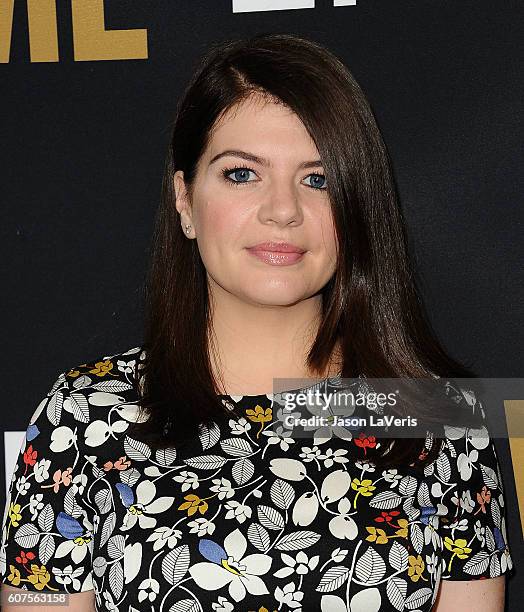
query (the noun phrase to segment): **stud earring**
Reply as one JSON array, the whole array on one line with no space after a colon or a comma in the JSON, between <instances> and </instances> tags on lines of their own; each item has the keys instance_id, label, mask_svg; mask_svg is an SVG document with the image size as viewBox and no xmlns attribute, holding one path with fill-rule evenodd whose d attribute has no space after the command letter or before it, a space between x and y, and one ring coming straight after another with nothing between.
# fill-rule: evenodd
<instances>
[{"instance_id":1,"label":"stud earring","mask_svg":"<svg viewBox=\"0 0 524 612\"><path fill-rule=\"evenodd\" d=\"M189 224L185 226L186 230L186 233L189 233L191 229L191 225Z\"/></svg>"}]
</instances>

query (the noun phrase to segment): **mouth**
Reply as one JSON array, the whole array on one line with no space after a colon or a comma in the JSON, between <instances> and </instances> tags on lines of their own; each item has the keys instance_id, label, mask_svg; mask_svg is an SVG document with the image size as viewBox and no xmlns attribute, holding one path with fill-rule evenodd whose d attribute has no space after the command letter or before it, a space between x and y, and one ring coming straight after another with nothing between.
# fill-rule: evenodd
<instances>
[{"instance_id":1,"label":"mouth","mask_svg":"<svg viewBox=\"0 0 524 612\"><path fill-rule=\"evenodd\" d=\"M306 251L300 247L287 243L283 243L265 242L246 249L250 254L266 264L277 266L284 266L294 264L302 260Z\"/></svg>"},{"instance_id":2,"label":"mouth","mask_svg":"<svg viewBox=\"0 0 524 612\"><path fill-rule=\"evenodd\" d=\"M260 243L251 247L248 247L248 250L255 250L268 252L287 253L296 253L303 254L307 250L291 243L283 242L268 241L266 242Z\"/></svg>"}]
</instances>

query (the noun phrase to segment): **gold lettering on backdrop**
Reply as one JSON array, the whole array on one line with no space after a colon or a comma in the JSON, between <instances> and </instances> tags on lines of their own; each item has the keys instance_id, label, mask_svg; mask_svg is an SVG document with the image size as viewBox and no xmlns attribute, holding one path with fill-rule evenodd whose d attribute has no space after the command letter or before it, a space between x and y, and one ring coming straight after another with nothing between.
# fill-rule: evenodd
<instances>
[{"instance_id":1,"label":"gold lettering on backdrop","mask_svg":"<svg viewBox=\"0 0 524 612\"><path fill-rule=\"evenodd\" d=\"M147 36L147 29L105 30L104 0L71 0L73 29L74 60L79 61L142 59L148 59ZM31 62L59 62L59 53L57 23L56 0L27 0L28 31ZM0 63L9 63L12 37L14 6L15 0L0 0Z\"/></svg>"},{"instance_id":2,"label":"gold lettering on backdrop","mask_svg":"<svg viewBox=\"0 0 524 612\"><path fill-rule=\"evenodd\" d=\"M147 29L121 30L105 30L104 15L104 0L72 0L73 35L74 43L74 59L78 61L101 60L144 59L148 58L147 39Z\"/></svg>"},{"instance_id":3,"label":"gold lettering on backdrop","mask_svg":"<svg viewBox=\"0 0 524 612\"><path fill-rule=\"evenodd\" d=\"M524 536L524 437L522 437L524 418L524 400L504 400L508 435L517 496L517 500L520 513L521 527Z\"/></svg>"},{"instance_id":4,"label":"gold lettering on backdrop","mask_svg":"<svg viewBox=\"0 0 524 612\"><path fill-rule=\"evenodd\" d=\"M31 62L59 62L59 57L56 8L55 0L27 0L30 53Z\"/></svg>"},{"instance_id":5,"label":"gold lettering on backdrop","mask_svg":"<svg viewBox=\"0 0 524 612\"><path fill-rule=\"evenodd\" d=\"M0 63L8 63L10 54L12 29L14 6L14 0L0 0Z\"/></svg>"}]
</instances>

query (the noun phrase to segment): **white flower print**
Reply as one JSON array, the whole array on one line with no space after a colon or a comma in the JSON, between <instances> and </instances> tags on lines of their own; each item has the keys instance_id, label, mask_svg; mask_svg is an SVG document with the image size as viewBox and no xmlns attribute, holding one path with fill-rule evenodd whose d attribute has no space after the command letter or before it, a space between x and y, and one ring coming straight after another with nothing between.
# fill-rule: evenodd
<instances>
[{"instance_id":1,"label":"white flower print","mask_svg":"<svg viewBox=\"0 0 524 612\"><path fill-rule=\"evenodd\" d=\"M464 519L455 520L448 525L447 527L448 529L452 529L460 531L464 531L468 529L469 525L469 521L467 519L463 518Z\"/></svg>"},{"instance_id":2,"label":"white flower print","mask_svg":"<svg viewBox=\"0 0 524 612\"><path fill-rule=\"evenodd\" d=\"M77 494L82 495L86 486L88 482L88 478L86 474L78 474L73 477L71 484L71 489L73 493Z\"/></svg>"},{"instance_id":3,"label":"white flower print","mask_svg":"<svg viewBox=\"0 0 524 612\"><path fill-rule=\"evenodd\" d=\"M150 578L145 578L138 586L139 591L138 594L138 601L142 602L145 600L152 602L154 601L159 593L160 589L160 584L156 579Z\"/></svg>"},{"instance_id":4,"label":"white flower print","mask_svg":"<svg viewBox=\"0 0 524 612\"><path fill-rule=\"evenodd\" d=\"M476 537L478 538L482 545L483 546L484 546L485 540L485 535L486 529L484 525L483 527L478 519L474 524L474 529Z\"/></svg>"},{"instance_id":5,"label":"white flower print","mask_svg":"<svg viewBox=\"0 0 524 612\"><path fill-rule=\"evenodd\" d=\"M49 468L52 462L48 459L42 459L36 463L34 467L34 471L35 477L36 482L43 482L49 478Z\"/></svg>"},{"instance_id":6,"label":"white flower print","mask_svg":"<svg viewBox=\"0 0 524 612\"><path fill-rule=\"evenodd\" d=\"M16 489L19 493L21 495L26 495L30 487L30 484L25 476L21 475L17 481L16 482Z\"/></svg>"},{"instance_id":7,"label":"white flower print","mask_svg":"<svg viewBox=\"0 0 524 612\"><path fill-rule=\"evenodd\" d=\"M116 362L118 370L124 373L125 374L132 374L134 368L136 363L136 360L125 361L123 360L117 360Z\"/></svg>"},{"instance_id":8,"label":"white flower print","mask_svg":"<svg viewBox=\"0 0 524 612\"><path fill-rule=\"evenodd\" d=\"M275 431L268 429L264 430L262 433L268 437L267 443L270 445L279 444L281 449L284 451L288 450L291 444L292 444L296 441L291 437L292 431L290 430L285 430L281 425L277 426Z\"/></svg>"},{"instance_id":9,"label":"white flower print","mask_svg":"<svg viewBox=\"0 0 524 612\"><path fill-rule=\"evenodd\" d=\"M431 555L427 555L425 556L426 566L428 570L431 574L434 574L439 563L439 560L435 552L432 552Z\"/></svg>"},{"instance_id":10,"label":"white flower print","mask_svg":"<svg viewBox=\"0 0 524 612\"><path fill-rule=\"evenodd\" d=\"M506 548L503 552L500 562L501 562L502 573L512 569L513 565L512 559L508 549ZM501 517L501 532L505 543L508 543L506 528L506 521L505 517Z\"/></svg>"},{"instance_id":11,"label":"white flower print","mask_svg":"<svg viewBox=\"0 0 524 612\"><path fill-rule=\"evenodd\" d=\"M353 518L347 514L351 509L351 502L347 497L343 497L338 504L338 509L339 515L332 518L329 523L329 530L334 536L340 539L347 539L352 540L356 538L358 534L358 528Z\"/></svg>"},{"instance_id":12,"label":"white flower print","mask_svg":"<svg viewBox=\"0 0 524 612\"><path fill-rule=\"evenodd\" d=\"M321 452L320 450L316 445L312 448L308 447L302 447L302 451L299 456L306 462L310 462L321 457Z\"/></svg>"},{"instance_id":13,"label":"white flower print","mask_svg":"<svg viewBox=\"0 0 524 612\"><path fill-rule=\"evenodd\" d=\"M61 558L70 555L73 562L77 565L81 564L86 556L91 552L93 544L92 535L93 537L93 525L85 514L82 519L82 522L85 529L85 534L82 538L76 539L68 539L60 543L56 549L55 554L56 558Z\"/></svg>"},{"instance_id":14,"label":"white flower print","mask_svg":"<svg viewBox=\"0 0 524 612\"><path fill-rule=\"evenodd\" d=\"M179 540L182 538L182 533L180 530L164 526L155 529L148 537L146 541L149 542L153 542L153 550L157 551L164 548L167 543L168 548L174 548Z\"/></svg>"},{"instance_id":15,"label":"white flower print","mask_svg":"<svg viewBox=\"0 0 524 612\"><path fill-rule=\"evenodd\" d=\"M110 592L109 591L105 591L104 590L103 595L105 601L104 605L106 610L110 612L118 612L118 609L114 602L113 598Z\"/></svg>"},{"instance_id":16,"label":"white flower print","mask_svg":"<svg viewBox=\"0 0 524 612\"><path fill-rule=\"evenodd\" d=\"M172 478L177 482L182 483L181 491L184 492L190 489L198 489L199 485L198 475L192 471L183 470L178 474Z\"/></svg>"},{"instance_id":17,"label":"white flower print","mask_svg":"<svg viewBox=\"0 0 524 612\"><path fill-rule=\"evenodd\" d=\"M155 500L156 492L156 488L154 483L149 480L142 480L136 488L136 501L129 507L122 526L121 530L127 530L133 527L137 521L141 529L147 529L156 526L157 520L153 517L147 515L149 514L158 514L164 512L170 508L174 501L174 497L160 497Z\"/></svg>"},{"instance_id":18,"label":"white flower print","mask_svg":"<svg viewBox=\"0 0 524 612\"><path fill-rule=\"evenodd\" d=\"M349 551L346 549L342 549L338 547L336 549L332 551L331 556L331 560L335 562L340 563L347 557Z\"/></svg>"},{"instance_id":19,"label":"white flower print","mask_svg":"<svg viewBox=\"0 0 524 612\"><path fill-rule=\"evenodd\" d=\"M33 521L36 520L38 512L44 507L44 503L42 502L43 498L43 494L39 493L30 496L29 503L29 507L31 514L31 518Z\"/></svg>"},{"instance_id":20,"label":"white flower print","mask_svg":"<svg viewBox=\"0 0 524 612\"><path fill-rule=\"evenodd\" d=\"M243 417L242 417L236 421L233 419L229 419L229 425L231 429L231 433L234 435L242 435L246 433L251 429L251 424Z\"/></svg>"},{"instance_id":21,"label":"white flower print","mask_svg":"<svg viewBox=\"0 0 524 612\"><path fill-rule=\"evenodd\" d=\"M245 598L247 592L253 595L262 595L268 593L265 583L260 577L268 572L271 566L272 559L269 555L255 553L244 557L247 547L247 541L240 530L236 529L224 538L224 549L227 559L222 559L220 565L218 559L214 562L200 562L190 567L189 571L198 586L207 590L217 590L229 584L229 594L237 602Z\"/></svg>"},{"instance_id":22,"label":"white flower print","mask_svg":"<svg viewBox=\"0 0 524 612\"><path fill-rule=\"evenodd\" d=\"M402 478L402 476L398 474L398 470L396 468L392 468L386 470L382 472L383 477L386 482L390 483L390 488L394 488L397 484Z\"/></svg>"},{"instance_id":23,"label":"white flower print","mask_svg":"<svg viewBox=\"0 0 524 612\"><path fill-rule=\"evenodd\" d=\"M376 470L376 466L373 463L365 461L356 461L354 465L359 469L364 471L367 472L373 472Z\"/></svg>"},{"instance_id":24,"label":"white flower print","mask_svg":"<svg viewBox=\"0 0 524 612\"><path fill-rule=\"evenodd\" d=\"M190 527L190 533L196 533L200 537L207 535L213 534L215 530L215 523L203 517L198 518L188 522L188 527Z\"/></svg>"},{"instance_id":25,"label":"white flower print","mask_svg":"<svg viewBox=\"0 0 524 612\"><path fill-rule=\"evenodd\" d=\"M103 445L110 437L123 432L129 427L129 423L125 420L117 420L110 423L100 420L94 420L86 428L84 433L85 443L87 446L96 447ZM106 396L111 394L101 393L101 395Z\"/></svg>"},{"instance_id":26,"label":"white flower print","mask_svg":"<svg viewBox=\"0 0 524 612\"><path fill-rule=\"evenodd\" d=\"M228 601L224 596L218 596L218 602L212 603L212 609L216 612L234 612L234 607L232 603Z\"/></svg>"},{"instance_id":27,"label":"white flower print","mask_svg":"<svg viewBox=\"0 0 524 612\"><path fill-rule=\"evenodd\" d=\"M343 464L348 462L350 460L344 456L348 453L348 449L338 449L334 451L330 448L328 448L325 453L318 455L318 458L322 460L325 468L330 468L336 463Z\"/></svg>"},{"instance_id":28,"label":"white flower print","mask_svg":"<svg viewBox=\"0 0 524 612\"><path fill-rule=\"evenodd\" d=\"M478 458L478 451L474 449L468 454L462 453L459 454L457 461L458 466L462 480L467 481L471 478L472 472L472 465L477 462Z\"/></svg>"},{"instance_id":29,"label":"white flower print","mask_svg":"<svg viewBox=\"0 0 524 612\"><path fill-rule=\"evenodd\" d=\"M477 429L469 428L468 430L467 439L469 443L477 449L480 450L487 448L488 444L490 444L490 440L489 433L486 427L482 426L481 428Z\"/></svg>"},{"instance_id":30,"label":"white flower print","mask_svg":"<svg viewBox=\"0 0 524 612\"><path fill-rule=\"evenodd\" d=\"M427 545L431 543L434 549L437 550L441 547L441 537L436 529L433 525L429 524L424 527L424 543Z\"/></svg>"},{"instance_id":31,"label":"white flower print","mask_svg":"<svg viewBox=\"0 0 524 612\"><path fill-rule=\"evenodd\" d=\"M52 431L51 438L50 450L55 453L63 452L71 447L77 441L77 437L76 433L70 427L66 426L59 426Z\"/></svg>"},{"instance_id":32,"label":"white flower print","mask_svg":"<svg viewBox=\"0 0 524 612\"><path fill-rule=\"evenodd\" d=\"M307 574L310 570L314 570L317 566L319 561L319 555L314 555L310 560L304 551L299 551L295 558L286 553L281 553L281 559L287 565L274 573L274 576L281 578L285 578L294 573L301 575Z\"/></svg>"},{"instance_id":33,"label":"white flower print","mask_svg":"<svg viewBox=\"0 0 524 612\"><path fill-rule=\"evenodd\" d=\"M292 516L292 520L295 525L306 526L311 524L314 520L318 513L319 507L319 503L316 495L312 492L306 492L298 499L293 508Z\"/></svg>"},{"instance_id":34,"label":"white flower print","mask_svg":"<svg viewBox=\"0 0 524 612\"><path fill-rule=\"evenodd\" d=\"M475 505L471 497L470 491L468 490L462 492L460 500L457 497L455 492L451 499L452 502L465 510L470 514L473 510Z\"/></svg>"},{"instance_id":35,"label":"white flower print","mask_svg":"<svg viewBox=\"0 0 524 612\"><path fill-rule=\"evenodd\" d=\"M301 611L301 603L305 594L301 591L296 590L295 584L296 583L292 582L285 585L283 589L277 587L275 591L275 598L280 604L284 604L295 610L299 612Z\"/></svg>"},{"instance_id":36,"label":"white flower print","mask_svg":"<svg viewBox=\"0 0 524 612\"><path fill-rule=\"evenodd\" d=\"M53 573L55 576L57 582L65 586L72 585L73 589L76 591L80 590L81 584L79 578L83 573L84 571L82 567L79 567L75 569L70 565L68 565L62 570L58 570L57 568L53 568Z\"/></svg>"},{"instance_id":37,"label":"white flower print","mask_svg":"<svg viewBox=\"0 0 524 612\"><path fill-rule=\"evenodd\" d=\"M217 479L212 479L213 484L210 488L210 490L218 494L218 499L223 500L231 497L234 495L234 491L231 481L225 478L221 478Z\"/></svg>"},{"instance_id":38,"label":"white flower print","mask_svg":"<svg viewBox=\"0 0 524 612\"><path fill-rule=\"evenodd\" d=\"M252 514L252 510L249 506L239 502L235 500L231 500L225 503L225 507L227 511L225 515L225 519L229 519L234 518L240 523L244 523L246 519L251 518Z\"/></svg>"}]
</instances>

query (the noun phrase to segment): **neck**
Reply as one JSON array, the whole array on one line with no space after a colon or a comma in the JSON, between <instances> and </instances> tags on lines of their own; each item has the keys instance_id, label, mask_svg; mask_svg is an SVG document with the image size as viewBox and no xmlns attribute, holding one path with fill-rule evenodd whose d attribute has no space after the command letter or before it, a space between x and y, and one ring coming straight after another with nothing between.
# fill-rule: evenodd
<instances>
[{"instance_id":1,"label":"neck","mask_svg":"<svg viewBox=\"0 0 524 612\"><path fill-rule=\"evenodd\" d=\"M292 380L286 388L296 388L307 382L315 382L320 377L311 373L306 366L307 355L317 333L321 314L322 296L318 295L288 306L247 303L213 283L210 289L211 315L210 353L213 371L218 381L222 381L223 393L235 395L272 393L276 387L278 378L302 379L297 386ZM333 376L339 371L339 359L331 361L322 377Z\"/></svg>"}]
</instances>

